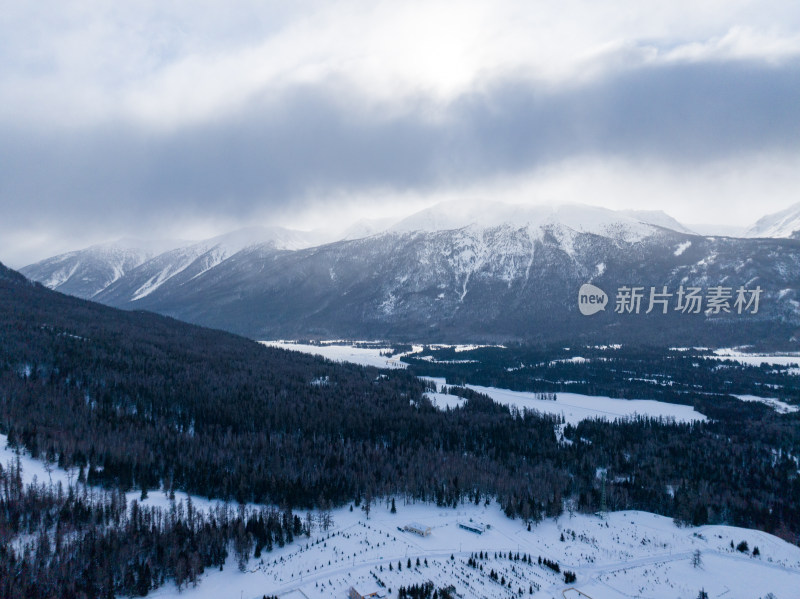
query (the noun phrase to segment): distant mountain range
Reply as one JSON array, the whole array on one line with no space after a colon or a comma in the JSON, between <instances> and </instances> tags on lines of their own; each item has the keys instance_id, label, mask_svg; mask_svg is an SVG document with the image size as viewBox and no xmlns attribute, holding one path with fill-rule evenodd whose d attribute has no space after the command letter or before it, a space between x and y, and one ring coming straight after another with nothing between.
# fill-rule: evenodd
<instances>
[{"instance_id":1,"label":"distant mountain range","mask_svg":"<svg viewBox=\"0 0 800 599\"><path fill-rule=\"evenodd\" d=\"M789 238L800 219L800 206L758 221L745 238L699 236L662 212L624 212L580 205L533 207L496 203L439 204L395 223L363 222L338 235L256 227L201 242L175 244L161 252L145 247L97 246L51 258L22 269L24 275L54 289L121 308L149 310L256 338L336 337L442 341L506 340L689 343L712 345L763 342L793 346L800 335L800 241ZM757 313L738 314L732 296L726 304L730 312L688 314L675 309L679 287L700 287L707 296L711 287L762 289ZM577 309L578 289L588 281L608 292L608 309L587 318ZM617 292L622 286L644 287L640 314L614 312ZM667 315L659 308L646 315L651 287L664 290L672 294Z\"/></svg>"}]
</instances>

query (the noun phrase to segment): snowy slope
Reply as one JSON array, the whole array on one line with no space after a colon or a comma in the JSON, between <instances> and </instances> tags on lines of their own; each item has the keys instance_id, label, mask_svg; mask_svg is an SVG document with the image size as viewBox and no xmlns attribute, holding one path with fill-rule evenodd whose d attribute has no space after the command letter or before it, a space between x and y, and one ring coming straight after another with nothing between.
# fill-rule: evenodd
<instances>
[{"instance_id":1,"label":"snowy slope","mask_svg":"<svg viewBox=\"0 0 800 599\"><path fill-rule=\"evenodd\" d=\"M349 240L358 239L371 236L383 232L395 224L397 219L391 218L381 218L379 219L359 219L354 223L346 227L338 237L342 240Z\"/></svg>"},{"instance_id":2,"label":"snowy slope","mask_svg":"<svg viewBox=\"0 0 800 599\"><path fill-rule=\"evenodd\" d=\"M247 248L264 247L279 250L296 250L315 245L324 237L320 233L299 231L276 227L250 227L206 240L177 248L154 257L129 272L125 278L105 288L97 296L98 301L112 304L126 301L135 302L148 296L169 282L174 285L185 284L218 266L230 257Z\"/></svg>"},{"instance_id":3,"label":"snowy slope","mask_svg":"<svg viewBox=\"0 0 800 599\"><path fill-rule=\"evenodd\" d=\"M704 236L716 236L739 237L744 237L748 229L746 226L717 224L718 223L688 223L687 227L698 234Z\"/></svg>"},{"instance_id":4,"label":"snowy slope","mask_svg":"<svg viewBox=\"0 0 800 599\"><path fill-rule=\"evenodd\" d=\"M395 233L430 232L459 229L472 226L481 229L510 225L532 229L553 228L628 240L640 239L653 233L653 225L664 226L668 223L679 226L681 232L686 232L685 228L662 212L619 212L594 206L575 204L545 205L526 205L484 201L452 201L441 203L405 218L388 230Z\"/></svg>"},{"instance_id":5,"label":"snowy slope","mask_svg":"<svg viewBox=\"0 0 800 599\"><path fill-rule=\"evenodd\" d=\"M442 508L426 503L406 503L401 496L395 497L396 513L390 513L391 497L375 501L368 517L359 507L346 506L332 511L333 527L323 531L316 523L309 536L250 560L245 573L238 570L232 552L223 570L207 570L197 586L179 589L171 582L147 596L166 599L258 598L275 594L282 598L313 599L345 598L351 586L363 592L380 590L395 598L399 587L431 581L438 587L452 586L463 599L509 599L521 595L541 599L617 599L640 597L659 599L694 598L702 588L712 597L728 599L764 598L771 592L776 599L793 599L800 587L800 549L772 535L758 531L720 525L678 527L668 518L640 511L617 511L598 516L574 513L568 504L563 515L532 524L530 531L524 521L508 519L496 503L461 504L456 508ZM30 483L35 474L41 483L50 477L40 463L23 455L23 479ZM430 536L422 537L398 529L414 521L431 528ZM145 504L169 506L162 492L152 491ZM0 464L15 458L0 435ZM562 575L537 562L540 556L559 564ZM194 507L206 511L213 503L193 495ZM459 523L485 526L482 535L462 529ZM53 482L67 483L67 474L55 469L52 474ZM576 582L564 583L563 570L575 572ZM748 545L747 553L733 549L743 541ZM139 499L138 493L130 493L127 500ZM474 556L477 568L468 563ZM497 581L489 575L496 571Z\"/></svg>"},{"instance_id":6,"label":"snowy slope","mask_svg":"<svg viewBox=\"0 0 800 599\"><path fill-rule=\"evenodd\" d=\"M330 240L330 234L319 231L299 231L278 227L249 227L203 241L151 240L127 238L56 256L25 267L21 271L25 276L50 288L83 298L102 298L101 293L116 283L130 292L126 299L134 301L147 296L169 280L188 269L193 278L219 264L227 258L247 247L264 246L282 250L297 250L317 245Z\"/></svg>"},{"instance_id":7,"label":"snowy slope","mask_svg":"<svg viewBox=\"0 0 800 599\"><path fill-rule=\"evenodd\" d=\"M128 238L91 246L85 249L62 254L23 268L20 272L30 279L40 282L49 288L87 299L93 297L109 285L120 279L153 256L181 243L173 240L153 241Z\"/></svg>"},{"instance_id":8,"label":"snowy slope","mask_svg":"<svg viewBox=\"0 0 800 599\"><path fill-rule=\"evenodd\" d=\"M462 598L504 599L521 595L540 598L581 597L563 593L573 587L592 599L620 599L630 597L694 599L702 588L712 597L752 599L766 596L771 591L777 599L795 598L800 582L800 549L773 536L756 531L725 526L679 528L668 518L637 511L613 512L604 517L576 514L546 520L533 526L530 533L523 522L506 518L497 505L460 505L457 509L436 507L428 504L405 504L399 500L396 514L391 514L384 501L374 506L368 519L360 508L333 511L334 527L327 531L313 530L311 537L264 556L263 563L250 562L250 572L239 573L231 559L223 571L204 575L199 586L179 592L172 584L154 592L152 597L199 599L222 597L260 598L263 594L312 599L345 598L351 586L362 592L380 590L395 598L400 586L432 581L438 588L453 585ZM561 569L576 572L576 583L566 584L562 576L537 563L540 556L559 563ZM397 529L412 521L420 522L432 528L431 536L423 538ZM457 525L470 520L490 526L482 535L467 531ZM731 541L759 548L759 556L741 553L730 548ZM700 552L700 566L691 565L695 550ZM507 557L532 556L532 564ZM467 564L472 555L478 557L478 569ZM490 571L498 572L498 582L490 578Z\"/></svg>"},{"instance_id":9,"label":"snowy slope","mask_svg":"<svg viewBox=\"0 0 800 599\"><path fill-rule=\"evenodd\" d=\"M636 219L644 223L658 226L687 234L696 234L696 231L684 225L671 216L660 210L625 210L620 213Z\"/></svg>"},{"instance_id":10,"label":"snowy slope","mask_svg":"<svg viewBox=\"0 0 800 599\"><path fill-rule=\"evenodd\" d=\"M142 284L130 295L133 302L150 294L170 279L187 271L188 278L194 278L213 268L232 255L247 247L264 244L269 244L281 249L298 249L304 246L302 233L279 228L251 227L182 247L153 258L132 274Z\"/></svg>"},{"instance_id":11,"label":"snowy slope","mask_svg":"<svg viewBox=\"0 0 800 599\"><path fill-rule=\"evenodd\" d=\"M342 239L357 239L385 232L405 233L446 231L468 227L487 228L505 225L537 227L558 225L578 231L613 236L628 228L646 233L649 229L638 227L642 224L666 228L682 233L690 234L694 232L663 211L650 211L628 210L618 211L582 204L548 204L536 205L514 204L484 200L453 200L440 203L400 219L362 219L347 228L341 236Z\"/></svg>"},{"instance_id":12,"label":"snowy slope","mask_svg":"<svg viewBox=\"0 0 800 599\"><path fill-rule=\"evenodd\" d=\"M771 214L765 216L760 219L744 233L746 237L791 237L794 232L800 231L800 203L797 203L784 210Z\"/></svg>"}]
</instances>

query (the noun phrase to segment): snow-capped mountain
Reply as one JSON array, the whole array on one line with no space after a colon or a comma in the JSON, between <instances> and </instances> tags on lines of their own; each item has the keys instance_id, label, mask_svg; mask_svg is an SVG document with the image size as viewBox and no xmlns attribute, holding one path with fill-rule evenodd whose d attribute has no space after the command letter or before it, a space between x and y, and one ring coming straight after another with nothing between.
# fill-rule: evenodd
<instances>
[{"instance_id":1,"label":"snow-capped mountain","mask_svg":"<svg viewBox=\"0 0 800 599\"><path fill-rule=\"evenodd\" d=\"M386 231L398 220L394 218L377 218L371 219L363 218L346 227L338 237L341 240L349 240L358 239L371 236Z\"/></svg>"},{"instance_id":2,"label":"snow-capped mountain","mask_svg":"<svg viewBox=\"0 0 800 599\"><path fill-rule=\"evenodd\" d=\"M607 342L733 343L765 338L786 342L800 336L800 240L708 238L688 233L662 213L625 213L578 205L531 208L505 204L474 204L455 210L450 205L435 206L400 221L380 233L323 244L283 230L266 243L261 232L236 234L171 250L137 265L93 297L98 301L118 307L150 310L199 324L225 329L255 338L386 338L451 341L591 339ZM758 315L717 314L710 317L677 313L645 315L647 297L642 303L642 314L627 320L613 311L615 290L623 286L668 287L674 294L679 286L763 288ZM577 289L588 281L609 292L609 308L587 319L577 311Z\"/></svg>"},{"instance_id":3,"label":"snow-capped mountain","mask_svg":"<svg viewBox=\"0 0 800 599\"><path fill-rule=\"evenodd\" d=\"M641 222L661 227L688 234L698 234L695 230L690 227L686 226L671 216L664 212L659 210L625 210L620 212Z\"/></svg>"},{"instance_id":4,"label":"snow-capped mountain","mask_svg":"<svg viewBox=\"0 0 800 599\"><path fill-rule=\"evenodd\" d=\"M392 232L400 233L445 231L473 227L480 229L506 225L525 226L531 230L555 227L580 233L590 233L603 236L629 240L643 238L653 233L653 226L663 227L682 232L689 232L681 224L662 212L656 211L614 211L600 207L578 204L538 205L533 206L481 201L452 201L441 203L407 217L388 229Z\"/></svg>"},{"instance_id":5,"label":"snow-capped mountain","mask_svg":"<svg viewBox=\"0 0 800 599\"><path fill-rule=\"evenodd\" d=\"M797 203L784 210L764 216L745 232L745 237L767 237L780 238L791 237L796 233L800 233L800 203Z\"/></svg>"},{"instance_id":6,"label":"snow-capped mountain","mask_svg":"<svg viewBox=\"0 0 800 599\"><path fill-rule=\"evenodd\" d=\"M124 306L148 309L257 338L338 337L470 341L493 341L510 339L566 340L577 337L613 342L743 343L773 335L788 342L800 325L800 243L794 241L710 239L659 229L644 238L630 241L574 231L561 225L544 225L540 229L505 225L480 229L474 227L434 232L390 233L293 252L269 252L259 248L242 251L188 286L163 291ZM676 313L645 315L646 298L640 315L618 315L613 312L614 292L623 285L667 286L674 294L680 285L708 287L720 285L753 287L758 284L764 289L759 315L720 314L714 317ZM577 290L585 281L596 284L611 296L609 309L588 319L577 311Z\"/></svg>"},{"instance_id":7,"label":"snow-capped mountain","mask_svg":"<svg viewBox=\"0 0 800 599\"><path fill-rule=\"evenodd\" d=\"M299 231L276 227L250 227L210 239L174 249L154 257L148 260L129 272L126 277L120 279L107 286L97 296L98 301L114 305L123 302L135 302L151 294L164 285L170 287L188 284L217 266L230 257L247 248L260 247L272 250L296 250L315 245L323 237L320 233Z\"/></svg>"},{"instance_id":8,"label":"snow-capped mountain","mask_svg":"<svg viewBox=\"0 0 800 599\"><path fill-rule=\"evenodd\" d=\"M403 219L361 219L340 232L322 231L300 231L277 227L250 227L200 242L160 241L156 242L137 239L125 239L55 256L21 269L26 276L51 288L86 299L93 298L115 305L141 300L169 281L170 286L182 285L200 276L246 248L261 246L266 250L299 250L338 240L357 240L388 232L396 234L450 231L470 227L476 233L487 228L512 224L526 227L534 237L547 230L568 242L573 233L589 233L629 241L641 239L655 232L654 226L689 233L685 227L664 213L636 211L618 212L586 205L532 206L482 201L443 202Z\"/></svg>"},{"instance_id":9,"label":"snow-capped mountain","mask_svg":"<svg viewBox=\"0 0 800 599\"><path fill-rule=\"evenodd\" d=\"M84 249L55 256L23 268L19 271L30 279L40 282L47 287L65 293L86 299L92 298L98 293L152 257L184 242L165 240L156 241L127 238L112 242L94 245Z\"/></svg>"},{"instance_id":10,"label":"snow-capped mountain","mask_svg":"<svg viewBox=\"0 0 800 599\"><path fill-rule=\"evenodd\" d=\"M199 275L245 247L261 244L280 249L295 250L315 245L327 239L324 233L299 231L276 227L249 227L203 241L151 240L127 238L55 256L25 267L21 271L25 276L55 290L86 299L91 299L115 284L127 291L129 299L135 300L145 296L172 278L181 275L183 280Z\"/></svg>"},{"instance_id":11,"label":"snow-capped mountain","mask_svg":"<svg viewBox=\"0 0 800 599\"><path fill-rule=\"evenodd\" d=\"M707 236L745 237L748 227L737 225L723 225L716 223L691 223L686 226L697 234Z\"/></svg>"}]
</instances>

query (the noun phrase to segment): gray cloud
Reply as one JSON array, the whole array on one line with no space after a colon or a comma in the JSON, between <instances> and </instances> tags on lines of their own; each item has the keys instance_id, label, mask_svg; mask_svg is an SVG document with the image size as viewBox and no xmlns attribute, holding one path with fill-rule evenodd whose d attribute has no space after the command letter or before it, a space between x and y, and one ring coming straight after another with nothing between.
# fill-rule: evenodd
<instances>
[{"instance_id":1,"label":"gray cloud","mask_svg":"<svg viewBox=\"0 0 800 599\"><path fill-rule=\"evenodd\" d=\"M466 147L464 154L473 158L472 168L522 169L581 153L612 155L630 159L645 157L673 163L688 165L771 149L791 150L800 147L800 105L797 91L800 87L800 61L775 68L753 62L689 64L642 68L565 92L541 93L529 85L510 82L496 86L490 95L467 98L456 109L460 126L454 133L455 146Z\"/></svg>"},{"instance_id":2,"label":"gray cloud","mask_svg":"<svg viewBox=\"0 0 800 599\"><path fill-rule=\"evenodd\" d=\"M142 227L165 218L200 212L243 219L266 208L284 209L331 190L362 190L378 186L397 189L433 190L454 181L468 183L499 175L525 173L563 160L583 156L609 156L631 161L648 159L685 167L763 151L796 153L800 148L800 60L771 65L760 61L700 62L635 68L576 87L553 90L524 80L500 79L480 91L462 95L443 108L422 100L412 109L386 115L359 108L365 104L335 83L298 86L252 102L241 110L189 126L161 132L122 122L72 129L38 127L31 123L0 123L0 189L6 226L29 226L45 222L68 226L118 226L135 218Z\"/></svg>"}]
</instances>

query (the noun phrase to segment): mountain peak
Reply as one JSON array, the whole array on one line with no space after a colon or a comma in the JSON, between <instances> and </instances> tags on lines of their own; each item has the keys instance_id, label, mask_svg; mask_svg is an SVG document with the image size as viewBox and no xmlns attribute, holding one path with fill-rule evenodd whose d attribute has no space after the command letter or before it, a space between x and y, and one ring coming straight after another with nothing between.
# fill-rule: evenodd
<instances>
[{"instance_id":1,"label":"mountain peak","mask_svg":"<svg viewBox=\"0 0 800 599\"><path fill-rule=\"evenodd\" d=\"M673 217L661 210L625 210L620 213L639 220L644 223L658 226L682 233L691 234L696 234L696 232L678 221Z\"/></svg>"},{"instance_id":2,"label":"mountain peak","mask_svg":"<svg viewBox=\"0 0 800 599\"><path fill-rule=\"evenodd\" d=\"M591 233L611 237L642 237L654 232L654 227L662 227L685 233L692 233L672 217L660 211L616 211L601 207L583 204L511 204L502 202L473 200L467 201L458 200L440 203L405 218L388 230L397 233L406 233L419 231L430 232L459 229L470 226L491 227L506 225L534 228L560 226L581 233Z\"/></svg>"},{"instance_id":3,"label":"mountain peak","mask_svg":"<svg viewBox=\"0 0 800 599\"><path fill-rule=\"evenodd\" d=\"M329 240L325 233L318 231L305 231L276 226L250 226L215 237L199 243L209 246L219 245L229 249L231 254L247 247L261 245L271 245L278 249L293 250L302 249L323 243Z\"/></svg>"}]
</instances>

